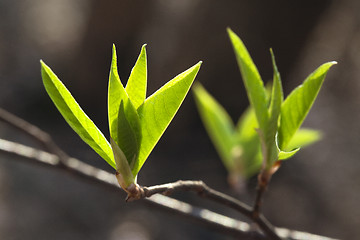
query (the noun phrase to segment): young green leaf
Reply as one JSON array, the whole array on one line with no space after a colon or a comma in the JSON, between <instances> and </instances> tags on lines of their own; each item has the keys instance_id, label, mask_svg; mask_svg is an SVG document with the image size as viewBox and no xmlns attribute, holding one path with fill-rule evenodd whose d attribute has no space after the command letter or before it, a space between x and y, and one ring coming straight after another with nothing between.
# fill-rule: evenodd
<instances>
[{"instance_id":1,"label":"young green leaf","mask_svg":"<svg viewBox=\"0 0 360 240\"><path fill-rule=\"evenodd\" d=\"M253 107L261 130L264 132L269 118L267 108L266 91L262 80L259 73L248 52L245 46L239 37L228 27L228 33L234 49L236 57L241 73L247 92L250 103Z\"/></svg>"},{"instance_id":2,"label":"young green leaf","mask_svg":"<svg viewBox=\"0 0 360 240\"><path fill-rule=\"evenodd\" d=\"M278 141L279 143L278 137L278 133L276 136L276 146L278 153L278 157L277 157L278 159L276 160L285 160L290 158L296 154L300 149L301 148L296 148L288 151L284 151L279 148Z\"/></svg>"},{"instance_id":3,"label":"young green leaf","mask_svg":"<svg viewBox=\"0 0 360 240\"><path fill-rule=\"evenodd\" d=\"M117 178L121 187L125 190L131 185L129 184L135 183L136 178L134 177L132 173L127 159L125 155L118 145L115 142L111 137L110 139L111 147L113 151L114 158L116 163L116 167L117 173L118 174Z\"/></svg>"},{"instance_id":4,"label":"young green leaf","mask_svg":"<svg viewBox=\"0 0 360 240\"><path fill-rule=\"evenodd\" d=\"M194 95L199 112L205 127L214 145L224 164L229 171L232 170L234 163L232 154L232 150L234 146L235 142L234 130L234 125L230 117L223 107L206 91L200 83L197 83L193 88Z\"/></svg>"},{"instance_id":5,"label":"young green leaf","mask_svg":"<svg viewBox=\"0 0 360 240\"><path fill-rule=\"evenodd\" d=\"M108 109L109 123L110 135L117 144L121 147L123 145L119 142L124 142L126 139L119 139L119 134L123 130L118 127L127 123L119 123L119 115L120 103L123 102L124 106L124 113L136 137L138 143L140 144L141 136L141 130L139 117L136 110L128 96L128 95L120 80L118 73L117 66L117 61L115 45L113 45L113 50L111 66L109 79L108 100ZM135 148L139 149L140 145Z\"/></svg>"},{"instance_id":6,"label":"young green leaf","mask_svg":"<svg viewBox=\"0 0 360 240\"><path fill-rule=\"evenodd\" d=\"M108 115L110 135L113 140L118 144L118 129L119 125L118 123L118 119L120 104L122 101L126 103L129 101L127 94L121 82L118 73L117 66L117 62L116 49L114 44L113 46L112 59L109 77L108 92Z\"/></svg>"},{"instance_id":7,"label":"young green leaf","mask_svg":"<svg viewBox=\"0 0 360 240\"><path fill-rule=\"evenodd\" d=\"M291 150L300 147L305 147L311 144L320 140L321 138L321 132L317 130L302 128L300 128L295 134L291 140L288 144L286 150Z\"/></svg>"},{"instance_id":8,"label":"young green leaf","mask_svg":"<svg viewBox=\"0 0 360 240\"><path fill-rule=\"evenodd\" d=\"M280 149L286 149L288 144L292 138L303 122L308 113L312 106L317 96L328 71L332 65L336 64L336 62L329 62L322 65L317 69L310 75L305 79L304 83L292 91L290 95L286 98L282 105L281 113L281 117L279 129L279 145Z\"/></svg>"},{"instance_id":9,"label":"young green leaf","mask_svg":"<svg viewBox=\"0 0 360 240\"><path fill-rule=\"evenodd\" d=\"M281 80L280 75L277 68L274 55L272 49L270 49L271 56L272 60L274 74L273 72L273 82L269 112L270 119L269 120L269 128L271 132L272 133L270 134L275 136L277 129L278 125L278 121L281 110L281 105L283 101L283 92Z\"/></svg>"},{"instance_id":10,"label":"young green leaf","mask_svg":"<svg viewBox=\"0 0 360 240\"><path fill-rule=\"evenodd\" d=\"M145 43L142 47L140 54L135 65L132 70L125 89L131 101L136 109L144 102L146 97L147 79L147 64L146 49L146 45Z\"/></svg>"},{"instance_id":11,"label":"young green leaf","mask_svg":"<svg viewBox=\"0 0 360 240\"><path fill-rule=\"evenodd\" d=\"M137 139L137 135L136 133L131 126L126 116L124 105L123 101L121 101L120 106L118 120L118 145L126 157L127 160L130 166L130 169L132 165L133 166L139 151L139 140Z\"/></svg>"},{"instance_id":12,"label":"young green leaf","mask_svg":"<svg viewBox=\"0 0 360 240\"><path fill-rule=\"evenodd\" d=\"M47 65L41 60L41 72L44 86L47 92L57 108L60 112L64 118L74 131L91 147L104 159L108 162L108 164L115 168L115 163L112 151L110 145L101 132L91 120L83 111L71 94L59 79Z\"/></svg>"},{"instance_id":13,"label":"young green leaf","mask_svg":"<svg viewBox=\"0 0 360 240\"><path fill-rule=\"evenodd\" d=\"M167 83L147 99L145 101L138 109L142 130L142 135L141 146L138 160L134 166L133 173L138 172L141 168L150 153L164 132L176 113L190 88L200 68L201 62L182 73Z\"/></svg>"},{"instance_id":14,"label":"young green leaf","mask_svg":"<svg viewBox=\"0 0 360 240\"><path fill-rule=\"evenodd\" d=\"M272 49L270 49L273 67L273 85L270 104L269 111L269 120L267 128L267 132L265 134L265 144L267 147L267 156L265 157L266 165L269 169L278 158L278 152L276 144L275 139L278 129L278 123L279 117L281 110L281 105L283 101L283 93L280 75L277 68L274 55Z\"/></svg>"},{"instance_id":15,"label":"young green leaf","mask_svg":"<svg viewBox=\"0 0 360 240\"><path fill-rule=\"evenodd\" d=\"M301 148L297 148L291 151L281 151L280 149L278 156L278 160L285 160L290 158L296 154L300 149Z\"/></svg>"}]
</instances>

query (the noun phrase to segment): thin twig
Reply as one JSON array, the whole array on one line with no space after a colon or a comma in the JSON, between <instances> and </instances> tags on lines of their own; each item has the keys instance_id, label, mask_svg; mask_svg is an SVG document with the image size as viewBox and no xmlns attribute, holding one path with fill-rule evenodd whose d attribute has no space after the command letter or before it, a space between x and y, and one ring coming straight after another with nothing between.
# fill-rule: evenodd
<instances>
[{"instance_id":1,"label":"thin twig","mask_svg":"<svg viewBox=\"0 0 360 240\"><path fill-rule=\"evenodd\" d=\"M270 236L275 239L279 239L278 234L272 234L275 233L274 229L264 216L261 213L261 209L263 198L263 196L267 189L269 183L272 176L278 169L281 165L282 161L276 161L273 166L269 169L264 169L259 173L258 178L258 182L256 196L254 203L254 205L252 211L252 218L254 222L258 223L259 227L264 230L267 235Z\"/></svg>"},{"instance_id":2,"label":"thin twig","mask_svg":"<svg viewBox=\"0 0 360 240\"><path fill-rule=\"evenodd\" d=\"M36 126L20 118L5 110L1 108L0 109L0 120L6 123L12 127L29 136L37 141L48 151L58 156L61 162L66 162L69 157L64 151L62 151L52 139L50 135L42 130Z\"/></svg>"},{"instance_id":3,"label":"thin twig","mask_svg":"<svg viewBox=\"0 0 360 240\"><path fill-rule=\"evenodd\" d=\"M180 180L180 181L149 187L141 187L142 191L142 198L151 196L157 193L161 193L167 195L171 194L174 191L191 191L195 192L201 196L205 198L210 199L219 203L227 206L241 213L245 216L254 221L266 235L275 240L281 240L276 233L274 227L268 222L264 216L260 214L254 217L251 207L236 199L227 195L217 191L207 186L204 182L200 181L184 181Z\"/></svg>"},{"instance_id":4,"label":"thin twig","mask_svg":"<svg viewBox=\"0 0 360 240\"><path fill-rule=\"evenodd\" d=\"M260 216L262 203L263 196L267 188L269 181L269 177L265 177L269 175L267 174L263 171L261 171L258 176L258 181L256 195L252 212L252 214L254 218L258 218Z\"/></svg>"}]
</instances>

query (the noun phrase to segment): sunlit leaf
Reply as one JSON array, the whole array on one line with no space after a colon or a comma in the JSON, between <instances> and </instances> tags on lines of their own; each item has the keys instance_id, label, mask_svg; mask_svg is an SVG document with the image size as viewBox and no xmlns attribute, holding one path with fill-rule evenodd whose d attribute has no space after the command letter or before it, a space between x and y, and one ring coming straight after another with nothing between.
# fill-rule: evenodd
<instances>
[{"instance_id":1,"label":"sunlit leaf","mask_svg":"<svg viewBox=\"0 0 360 240\"><path fill-rule=\"evenodd\" d=\"M118 144L118 126L119 128L118 119L119 112L120 102L128 103L129 99L118 74L117 66L117 62L116 49L114 44L113 46L112 59L109 77L108 94L108 115L110 135L113 140Z\"/></svg>"},{"instance_id":2,"label":"sunlit leaf","mask_svg":"<svg viewBox=\"0 0 360 240\"><path fill-rule=\"evenodd\" d=\"M146 97L147 81L147 62L146 49L146 45L145 43L142 47L140 54L135 65L132 70L125 89L132 103L136 109L144 102Z\"/></svg>"},{"instance_id":3,"label":"sunlit leaf","mask_svg":"<svg viewBox=\"0 0 360 240\"><path fill-rule=\"evenodd\" d=\"M136 157L138 156L139 150L139 140L138 140L135 132L132 128L126 116L125 110L123 101L122 103L121 101L119 112L118 121L119 126L118 127L118 145L126 157L128 162L130 166L134 165L134 161L136 161Z\"/></svg>"},{"instance_id":4,"label":"sunlit leaf","mask_svg":"<svg viewBox=\"0 0 360 240\"><path fill-rule=\"evenodd\" d=\"M274 55L271 49L270 50L272 61L274 74L273 72L273 84L270 103L269 110L269 121L267 126L267 130L265 134L265 143L267 150L265 158L266 163L266 167L270 168L277 159L278 152L275 141L275 137L277 133L278 129L278 123L279 117L281 110L281 105L283 101L283 93L280 75L277 68Z\"/></svg>"},{"instance_id":5,"label":"sunlit leaf","mask_svg":"<svg viewBox=\"0 0 360 240\"><path fill-rule=\"evenodd\" d=\"M144 163L150 153L160 138L175 115L191 86L202 63L200 62L179 75L167 83L148 98L145 101L138 109L142 130L142 137L139 158L134 167L133 172L138 172Z\"/></svg>"},{"instance_id":6,"label":"sunlit leaf","mask_svg":"<svg viewBox=\"0 0 360 240\"><path fill-rule=\"evenodd\" d=\"M115 168L115 163L112 151L110 145L106 139L101 132L92 121L84 112L68 90L59 79L47 65L41 60L41 72L44 85L47 92L57 108L60 112L64 118L74 131L92 148L104 159L108 162L108 164Z\"/></svg>"},{"instance_id":7,"label":"sunlit leaf","mask_svg":"<svg viewBox=\"0 0 360 240\"><path fill-rule=\"evenodd\" d=\"M308 113L312 106L317 96L328 71L332 65L336 64L336 62L329 62L322 65L317 69L310 75L305 79L304 83L292 91L290 95L286 98L282 105L281 113L281 117L279 129L279 145L280 149L286 149L288 144L292 138L303 122Z\"/></svg>"},{"instance_id":8,"label":"sunlit leaf","mask_svg":"<svg viewBox=\"0 0 360 240\"><path fill-rule=\"evenodd\" d=\"M241 73L250 103L253 107L261 130L265 131L266 126L269 116L268 116L266 95L266 91L262 80L259 73L248 52L245 46L241 40L232 30L228 28L228 33L234 49L236 57Z\"/></svg>"},{"instance_id":9,"label":"sunlit leaf","mask_svg":"<svg viewBox=\"0 0 360 240\"><path fill-rule=\"evenodd\" d=\"M125 126L128 124L130 125L132 130L136 137L137 143L140 144L141 138L141 130L139 117L137 112L131 101L128 96L121 82L118 74L117 65L117 59L115 46L113 44L113 50L111 66L109 79L108 100L108 107L109 123L110 135L112 139L116 142L118 146L123 147L123 143L126 142L126 139L120 139L121 130L122 132L121 126ZM119 115L120 103L123 102L124 108L124 117L125 115L128 123L123 123L119 122L120 120ZM136 148L137 150L141 147L138 145ZM127 152L126 150L122 149L122 151ZM123 121L126 118L122 118Z\"/></svg>"}]
</instances>

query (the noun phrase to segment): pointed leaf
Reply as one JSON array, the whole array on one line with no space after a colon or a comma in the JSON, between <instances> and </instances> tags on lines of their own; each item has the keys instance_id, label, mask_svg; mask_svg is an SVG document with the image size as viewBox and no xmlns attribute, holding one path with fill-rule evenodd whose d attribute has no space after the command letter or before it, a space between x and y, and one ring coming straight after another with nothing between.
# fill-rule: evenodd
<instances>
[{"instance_id":1,"label":"pointed leaf","mask_svg":"<svg viewBox=\"0 0 360 240\"><path fill-rule=\"evenodd\" d=\"M117 67L117 62L116 49L114 44L113 49L111 66L110 71L109 77L108 94L108 115L110 135L113 140L118 144L118 126L119 128L118 119L120 104L121 100L126 103L128 101L128 97L119 77Z\"/></svg>"},{"instance_id":2,"label":"pointed leaf","mask_svg":"<svg viewBox=\"0 0 360 240\"><path fill-rule=\"evenodd\" d=\"M336 62L329 62L322 65L306 78L303 84L296 88L291 93L282 104L280 125L279 130L279 145L280 149L285 149L292 138L303 122L308 113L312 106L318 94L326 75L328 71L332 65L336 64Z\"/></svg>"},{"instance_id":3,"label":"pointed leaf","mask_svg":"<svg viewBox=\"0 0 360 240\"><path fill-rule=\"evenodd\" d=\"M67 122L76 133L106 161L115 169L115 163L110 145L101 132L87 115L83 111L71 94L59 79L45 63L41 61L41 71L43 82L47 92L57 108Z\"/></svg>"},{"instance_id":4,"label":"pointed leaf","mask_svg":"<svg viewBox=\"0 0 360 240\"><path fill-rule=\"evenodd\" d=\"M283 92L281 80L280 75L277 68L274 55L272 49L270 49L272 60L274 74L273 72L273 82L269 112L270 119L269 123L271 129L275 129L274 133L274 137L277 129L279 115L281 110L281 106L283 99Z\"/></svg>"},{"instance_id":5,"label":"pointed leaf","mask_svg":"<svg viewBox=\"0 0 360 240\"><path fill-rule=\"evenodd\" d=\"M232 121L230 117L223 107L208 93L200 83L197 83L193 88L193 90L198 110L204 125L214 145L224 164L228 170L232 169L234 164L233 161L232 151L235 143L234 140L234 126Z\"/></svg>"},{"instance_id":6,"label":"pointed leaf","mask_svg":"<svg viewBox=\"0 0 360 240\"><path fill-rule=\"evenodd\" d=\"M134 167L133 172L138 172L144 163L150 153L164 132L176 113L184 99L200 68L201 62L199 63L176 77L170 81L148 98L146 100L143 105L139 107L138 111L141 123L142 131L142 138L140 151L138 165Z\"/></svg>"},{"instance_id":7,"label":"pointed leaf","mask_svg":"<svg viewBox=\"0 0 360 240\"><path fill-rule=\"evenodd\" d=\"M131 101L136 109L144 102L146 97L147 79L147 64L146 49L146 45L145 43L142 47L140 54L135 65L132 70L125 89Z\"/></svg>"},{"instance_id":8,"label":"pointed leaf","mask_svg":"<svg viewBox=\"0 0 360 240\"><path fill-rule=\"evenodd\" d=\"M139 144L140 144L141 134L141 130L139 117L135 108L129 98L121 82L118 74L117 65L117 59L115 45L113 45L113 51L112 60L109 79L108 100L108 111L109 123L110 135L117 144L121 146L120 141L118 134L122 130L118 128L120 127L118 115L119 116L120 103L123 102L124 104L124 111L127 119L133 130L135 134Z\"/></svg>"},{"instance_id":9,"label":"pointed leaf","mask_svg":"<svg viewBox=\"0 0 360 240\"><path fill-rule=\"evenodd\" d=\"M283 93L280 75L277 68L274 55L271 48L270 50L273 66L274 75L273 73L273 85L269 110L269 120L267 128L267 131L265 135L265 139L267 148L267 155L265 158L266 166L270 168L277 159L278 150L277 149L275 139L278 129L278 123L279 117L281 110L281 105L283 101Z\"/></svg>"},{"instance_id":10,"label":"pointed leaf","mask_svg":"<svg viewBox=\"0 0 360 240\"><path fill-rule=\"evenodd\" d=\"M241 73L250 103L253 107L259 124L260 130L265 131L266 126L269 116L268 116L266 95L266 91L265 89L259 73L248 52L245 46L241 40L232 30L228 28L228 33L234 49L236 57Z\"/></svg>"},{"instance_id":11,"label":"pointed leaf","mask_svg":"<svg viewBox=\"0 0 360 240\"><path fill-rule=\"evenodd\" d=\"M316 142L320 140L322 135L320 131L311 129L301 128L295 133L295 134L287 146L286 150L287 149L293 149L299 147L304 147Z\"/></svg>"}]
</instances>

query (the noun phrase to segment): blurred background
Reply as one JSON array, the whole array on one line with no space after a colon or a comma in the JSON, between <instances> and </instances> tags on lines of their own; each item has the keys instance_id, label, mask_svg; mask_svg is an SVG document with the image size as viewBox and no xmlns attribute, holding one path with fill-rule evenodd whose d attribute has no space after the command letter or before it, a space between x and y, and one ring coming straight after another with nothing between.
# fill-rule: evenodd
<instances>
[{"instance_id":1,"label":"blurred background","mask_svg":"<svg viewBox=\"0 0 360 240\"><path fill-rule=\"evenodd\" d=\"M360 110L360 2L355 0L252 1L236 0L215 1L195 0L105 0L101 1L73 0L0 0L0 106L36 125L51 134L58 145L70 155L106 170L112 171L66 124L48 97L42 85L39 60L43 59L62 80L85 111L107 137L107 88L112 43L116 43L120 78L125 83L143 44L148 43L148 95L152 93L166 82L200 60L204 62L197 78L206 88L228 111L235 122L248 104L241 78L225 28L230 26L244 41L265 82L273 77L269 48L274 50L286 94L302 82L305 77L324 62L336 60L339 64L331 69L318 98L304 126L321 129L325 136L321 142L302 150L293 158L285 163L274 177L265 196L264 213L274 225L342 239L356 239L360 234L360 173ZM123 195L95 186L59 172L20 162L0 154L0 239L69 239L149 240L160 239L227 239L224 235L191 221L150 207L141 202L125 204ZM237 195L227 184L227 174L203 127L195 107L193 96L189 94L175 118L150 156L139 175L139 183L146 186L184 179L203 180L211 187L235 196L250 204L254 198L256 179L250 179L245 192ZM211 203L184 192L176 197L227 215L238 218L238 213ZM0 137L39 147L30 139L1 123Z\"/></svg>"}]
</instances>

